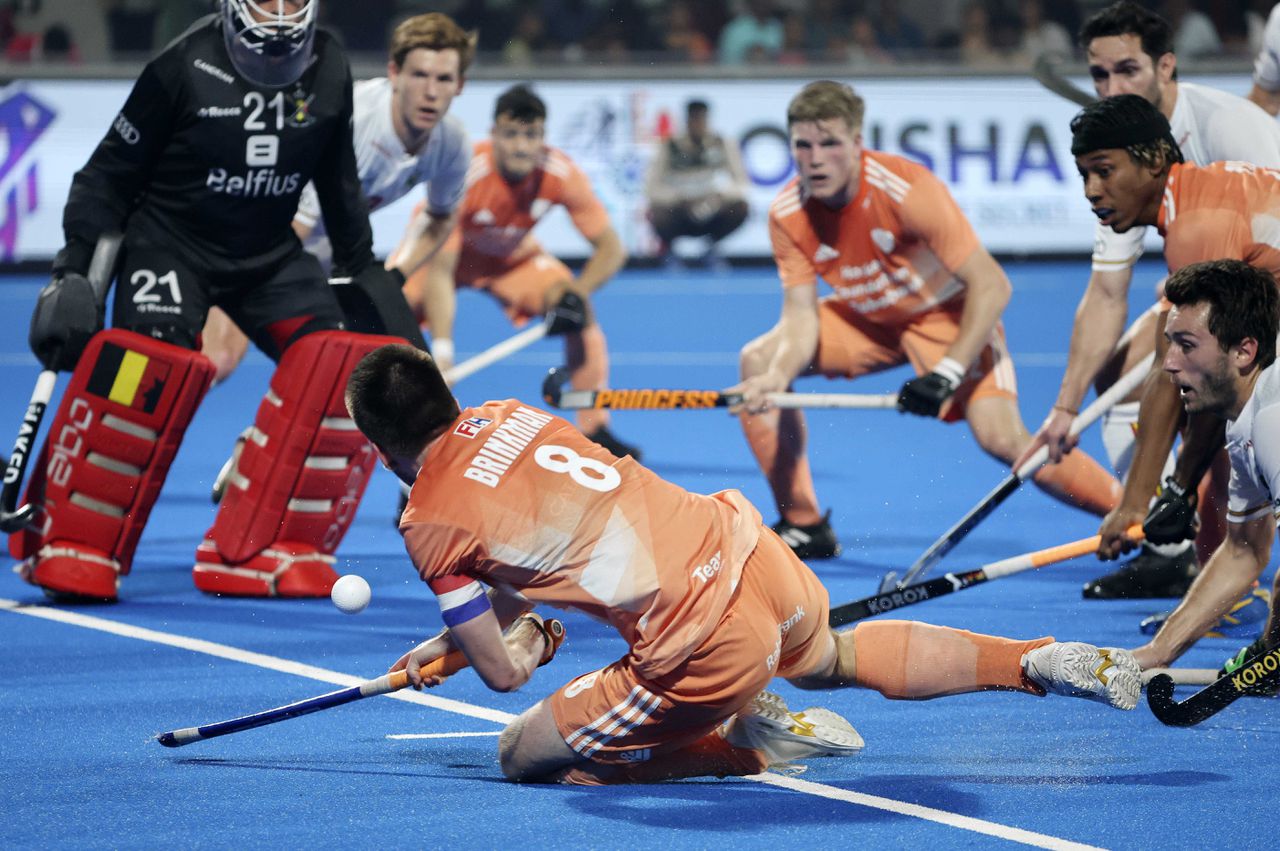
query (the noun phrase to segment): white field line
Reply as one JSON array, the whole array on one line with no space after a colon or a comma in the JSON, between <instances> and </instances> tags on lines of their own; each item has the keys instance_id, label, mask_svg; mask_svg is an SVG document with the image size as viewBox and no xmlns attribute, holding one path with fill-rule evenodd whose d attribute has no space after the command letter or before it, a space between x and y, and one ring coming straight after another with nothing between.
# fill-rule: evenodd
<instances>
[{"instance_id":1,"label":"white field line","mask_svg":"<svg viewBox=\"0 0 1280 851\"><path fill-rule=\"evenodd\" d=\"M500 735L502 731L478 732L459 732L444 733L418 733L388 734L384 737L389 740L413 740L482 737L495 737Z\"/></svg>"},{"instance_id":2,"label":"white field line","mask_svg":"<svg viewBox=\"0 0 1280 851\"><path fill-rule=\"evenodd\" d=\"M143 628L112 620L0 598L0 610L204 654L345 687L360 685L365 679L319 667L205 640ZM765 772L745 779L814 796L884 811L1041 848L1069 851L1096 851L1094 847L1038 833L932 808ZM515 719L514 714L406 689L384 696L503 725ZM387 738L423 738L466 735L467 734L398 734ZM497 735L474 733L468 735Z\"/></svg>"}]
</instances>

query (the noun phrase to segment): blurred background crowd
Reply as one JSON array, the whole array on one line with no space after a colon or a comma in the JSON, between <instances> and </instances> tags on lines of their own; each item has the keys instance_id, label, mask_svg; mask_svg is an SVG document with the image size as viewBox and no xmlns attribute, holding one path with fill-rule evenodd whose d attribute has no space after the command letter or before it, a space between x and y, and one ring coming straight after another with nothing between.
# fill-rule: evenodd
<instances>
[{"instance_id":1,"label":"blurred background crowd","mask_svg":"<svg viewBox=\"0 0 1280 851\"><path fill-rule=\"evenodd\" d=\"M1075 54L1074 36L1082 19L1107 4L1105 0L325 0L321 6L324 23L341 36L355 60L383 61L389 30L403 16L441 10L479 34L480 66L554 66L578 64L690 64L723 66L841 64L861 70L923 62L950 63L981 70L1026 67L1041 52ZM90 63L146 59L213 6L213 0L0 0L0 52L8 63ZM1175 27L1175 50L1180 60L1249 58L1258 50L1267 13L1276 0L1157 0L1145 4L1163 14Z\"/></svg>"}]
</instances>

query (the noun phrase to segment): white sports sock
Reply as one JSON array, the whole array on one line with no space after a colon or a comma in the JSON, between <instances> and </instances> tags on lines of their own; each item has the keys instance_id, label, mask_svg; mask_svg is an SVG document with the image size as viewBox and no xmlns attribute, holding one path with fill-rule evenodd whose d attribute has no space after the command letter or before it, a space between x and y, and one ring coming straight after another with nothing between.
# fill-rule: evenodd
<instances>
[{"instance_id":1,"label":"white sports sock","mask_svg":"<svg viewBox=\"0 0 1280 851\"><path fill-rule=\"evenodd\" d=\"M1102 420L1102 440L1110 462L1116 477L1122 481L1126 478L1132 461L1135 438L1135 429L1139 406L1138 402L1119 403L1105 413Z\"/></svg>"}]
</instances>

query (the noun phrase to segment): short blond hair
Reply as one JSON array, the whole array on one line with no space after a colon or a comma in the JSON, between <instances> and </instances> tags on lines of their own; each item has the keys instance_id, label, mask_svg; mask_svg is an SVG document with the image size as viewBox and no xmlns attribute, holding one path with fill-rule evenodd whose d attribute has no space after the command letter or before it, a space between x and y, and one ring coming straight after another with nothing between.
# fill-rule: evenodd
<instances>
[{"instance_id":1,"label":"short blond hair","mask_svg":"<svg viewBox=\"0 0 1280 851\"><path fill-rule=\"evenodd\" d=\"M442 13L434 12L407 18L396 27L391 38L390 51L391 59L398 68L403 66L404 59L411 50L420 48L439 51L453 48L459 55L459 74L464 74L474 58L478 41L478 33L465 31L450 17Z\"/></svg>"},{"instance_id":2,"label":"short blond hair","mask_svg":"<svg viewBox=\"0 0 1280 851\"><path fill-rule=\"evenodd\" d=\"M787 129L800 122L816 122L835 119L843 119L852 131L858 132L862 129L865 107L863 99L848 85L830 80L820 80L808 84L790 101L787 111Z\"/></svg>"}]
</instances>

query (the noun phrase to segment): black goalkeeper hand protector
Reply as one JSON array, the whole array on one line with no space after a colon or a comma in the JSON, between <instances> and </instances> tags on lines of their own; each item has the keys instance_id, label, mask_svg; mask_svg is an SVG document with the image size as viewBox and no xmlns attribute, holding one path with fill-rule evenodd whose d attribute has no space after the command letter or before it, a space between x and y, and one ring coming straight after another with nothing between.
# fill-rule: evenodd
<instances>
[{"instance_id":1,"label":"black goalkeeper hand protector","mask_svg":"<svg viewBox=\"0 0 1280 851\"><path fill-rule=\"evenodd\" d=\"M554 336L582 330L590 323L591 317L589 305L581 295L572 291L566 291L559 300L546 314L547 330L547 335Z\"/></svg>"},{"instance_id":2,"label":"black goalkeeper hand protector","mask_svg":"<svg viewBox=\"0 0 1280 851\"><path fill-rule=\"evenodd\" d=\"M404 276L398 269L387 271L380 263L372 262L349 278L337 277L330 279L333 291L344 313L347 329L358 333L383 334L400 337L422 351L430 351L413 312L403 294Z\"/></svg>"},{"instance_id":3,"label":"black goalkeeper hand protector","mask_svg":"<svg viewBox=\"0 0 1280 851\"><path fill-rule=\"evenodd\" d=\"M1171 475L1165 481L1160 494L1148 513L1143 523L1143 529L1147 542L1154 544L1169 544L1194 539L1198 531L1198 517L1195 509L1196 493L1182 487Z\"/></svg>"},{"instance_id":4,"label":"black goalkeeper hand protector","mask_svg":"<svg viewBox=\"0 0 1280 851\"><path fill-rule=\"evenodd\" d=\"M950 358L943 358L929 373L905 382L900 391L897 402L897 409L901 412L910 413L928 417L937 417L942 406L955 391L962 381L965 371L963 366Z\"/></svg>"},{"instance_id":5,"label":"black goalkeeper hand protector","mask_svg":"<svg viewBox=\"0 0 1280 851\"><path fill-rule=\"evenodd\" d=\"M29 335L29 347L46 370L72 371L93 335L104 328L105 305L99 303L87 278L78 272L66 271L55 275L40 292L32 317Z\"/></svg>"}]
</instances>

